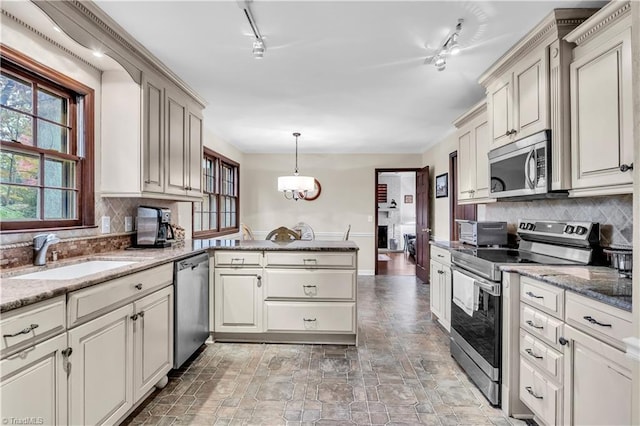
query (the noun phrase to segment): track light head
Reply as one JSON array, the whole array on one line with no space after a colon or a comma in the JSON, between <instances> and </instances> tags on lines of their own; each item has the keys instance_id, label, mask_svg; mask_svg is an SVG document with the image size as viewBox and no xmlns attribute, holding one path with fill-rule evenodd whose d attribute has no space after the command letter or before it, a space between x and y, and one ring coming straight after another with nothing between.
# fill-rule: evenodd
<instances>
[{"instance_id":1,"label":"track light head","mask_svg":"<svg viewBox=\"0 0 640 426\"><path fill-rule=\"evenodd\" d=\"M261 38L258 38L254 40L253 45L253 50L252 52L255 59L262 59L266 50L266 46Z\"/></svg>"}]
</instances>

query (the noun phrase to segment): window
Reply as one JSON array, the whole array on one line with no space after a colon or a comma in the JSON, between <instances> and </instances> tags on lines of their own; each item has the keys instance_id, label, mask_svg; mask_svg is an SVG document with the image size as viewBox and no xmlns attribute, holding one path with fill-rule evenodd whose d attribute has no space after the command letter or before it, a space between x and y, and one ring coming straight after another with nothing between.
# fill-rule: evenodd
<instances>
[{"instance_id":1,"label":"window","mask_svg":"<svg viewBox=\"0 0 640 426\"><path fill-rule=\"evenodd\" d=\"M2 61L0 75L0 219L3 231L74 227L94 225L93 194L93 90L2 45L0 51Z\"/></svg>"},{"instance_id":2,"label":"window","mask_svg":"<svg viewBox=\"0 0 640 426\"><path fill-rule=\"evenodd\" d=\"M205 147L203 162L203 202L193 204L193 234L194 238L207 238L239 232L239 164L220 155Z\"/></svg>"}]
</instances>

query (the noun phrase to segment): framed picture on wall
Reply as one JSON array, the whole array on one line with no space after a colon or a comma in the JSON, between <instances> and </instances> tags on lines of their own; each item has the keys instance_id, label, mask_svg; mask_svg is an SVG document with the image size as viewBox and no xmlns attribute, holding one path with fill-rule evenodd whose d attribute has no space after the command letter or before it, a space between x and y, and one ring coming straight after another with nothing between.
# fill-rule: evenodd
<instances>
[{"instance_id":1,"label":"framed picture on wall","mask_svg":"<svg viewBox=\"0 0 640 426\"><path fill-rule=\"evenodd\" d=\"M448 197L448 172L440 175L436 176L435 184L435 188L436 198L441 198Z\"/></svg>"},{"instance_id":2,"label":"framed picture on wall","mask_svg":"<svg viewBox=\"0 0 640 426\"><path fill-rule=\"evenodd\" d=\"M386 203L387 201L387 184L378 184L377 189L377 202L380 203Z\"/></svg>"}]
</instances>

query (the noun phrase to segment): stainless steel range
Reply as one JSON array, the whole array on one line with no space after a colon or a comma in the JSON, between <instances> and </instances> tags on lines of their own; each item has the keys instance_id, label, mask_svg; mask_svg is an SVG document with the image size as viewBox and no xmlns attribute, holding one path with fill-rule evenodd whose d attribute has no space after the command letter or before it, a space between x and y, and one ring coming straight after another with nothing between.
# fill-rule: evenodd
<instances>
[{"instance_id":1,"label":"stainless steel range","mask_svg":"<svg viewBox=\"0 0 640 426\"><path fill-rule=\"evenodd\" d=\"M453 275L451 319L451 354L487 398L492 405L499 406L501 402L500 388L501 376L502 284L500 266L523 263L561 265L591 264L599 241L599 224L586 222L519 220L517 232L521 239L518 249L498 248L465 248L452 251Z\"/></svg>"}]
</instances>

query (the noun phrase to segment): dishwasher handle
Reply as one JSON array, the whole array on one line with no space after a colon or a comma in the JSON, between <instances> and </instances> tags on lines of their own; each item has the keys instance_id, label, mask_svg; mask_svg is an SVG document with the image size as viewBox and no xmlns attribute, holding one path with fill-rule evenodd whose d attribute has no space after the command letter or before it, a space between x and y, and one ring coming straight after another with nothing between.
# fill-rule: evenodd
<instances>
[{"instance_id":1,"label":"dishwasher handle","mask_svg":"<svg viewBox=\"0 0 640 426\"><path fill-rule=\"evenodd\" d=\"M175 264L178 272L182 271L186 269L190 269L193 270L197 268L203 263L209 263L209 257L207 253L204 253L199 255L191 257L181 261L177 261Z\"/></svg>"}]
</instances>

